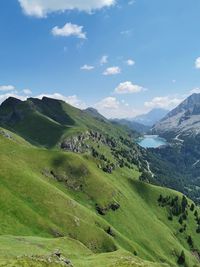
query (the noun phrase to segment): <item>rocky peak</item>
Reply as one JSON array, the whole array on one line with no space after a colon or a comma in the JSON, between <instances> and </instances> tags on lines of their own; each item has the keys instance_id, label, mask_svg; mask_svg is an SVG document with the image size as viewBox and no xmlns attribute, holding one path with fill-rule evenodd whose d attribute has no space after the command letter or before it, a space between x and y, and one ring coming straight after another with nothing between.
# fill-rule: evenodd
<instances>
[{"instance_id":1,"label":"rocky peak","mask_svg":"<svg viewBox=\"0 0 200 267\"><path fill-rule=\"evenodd\" d=\"M22 102L22 101L18 99L13 97L10 97L6 99L1 105L1 107L5 107L3 108L8 107L14 107L20 103Z\"/></svg>"},{"instance_id":2,"label":"rocky peak","mask_svg":"<svg viewBox=\"0 0 200 267\"><path fill-rule=\"evenodd\" d=\"M186 112L191 114L192 116L194 112L196 115L200 115L200 94L195 94L197 93L193 94L183 101L180 105L170 112L167 115L163 120L166 120L164 119L169 118L176 115L180 113L184 113Z\"/></svg>"},{"instance_id":3,"label":"rocky peak","mask_svg":"<svg viewBox=\"0 0 200 267\"><path fill-rule=\"evenodd\" d=\"M186 99L179 105L173 110L167 114L164 118L153 127L153 132L158 134L167 136L170 133L171 136L177 136L177 135L181 136L196 135L200 134L200 94L195 93L190 96Z\"/></svg>"}]
</instances>

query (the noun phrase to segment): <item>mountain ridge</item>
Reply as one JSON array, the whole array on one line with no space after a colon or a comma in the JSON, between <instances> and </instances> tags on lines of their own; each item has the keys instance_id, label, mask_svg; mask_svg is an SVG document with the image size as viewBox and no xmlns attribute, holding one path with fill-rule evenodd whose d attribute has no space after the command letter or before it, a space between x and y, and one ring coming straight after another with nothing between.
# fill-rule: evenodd
<instances>
[{"instance_id":1,"label":"mountain ridge","mask_svg":"<svg viewBox=\"0 0 200 267\"><path fill-rule=\"evenodd\" d=\"M153 126L152 131L161 135L170 136L171 134L174 138L178 135L184 138L184 136L196 135L200 134L200 94L193 94L187 98L177 107L171 111L160 121Z\"/></svg>"},{"instance_id":2,"label":"mountain ridge","mask_svg":"<svg viewBox=\"0 0 200 267\"><path fill-rule=\"evenodd\" d=\"M145 114L140 115L131 119L131 121L133 121L143 124L143 125L151 127L152 126L157 122L163 118L168 112L168 110L160 108L155 108L157 109L152 109L152 110Z\"/></svg>"}]
</instances>

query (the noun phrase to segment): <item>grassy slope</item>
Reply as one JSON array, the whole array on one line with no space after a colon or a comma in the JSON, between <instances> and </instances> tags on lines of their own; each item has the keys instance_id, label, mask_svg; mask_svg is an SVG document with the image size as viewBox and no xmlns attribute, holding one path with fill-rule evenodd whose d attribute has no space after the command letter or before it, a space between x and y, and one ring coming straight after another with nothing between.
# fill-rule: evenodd
<instances>
[{"instance_id":1,"label":"grassy slope","mask_svg":"<svg viewBox=\"0 0 200 267\"><path fill-rule=\"evenodd\" d=\"M14 135L11 140L0 135L0 231L0 256L2 260L2 267L5 262L5 256L10 259L12 265L17 266L12 257L18 255L31 254L49 254L57 248L61 249L64 255L71 258L75 266L81 267L90 266L140 266L161 266L161 262L166 262L170 266L176 266L177 257L183 248L185 250L188 266L194 266L197 260L190 254L185 235L178 233L178 221L168 222L166 210L159 207L157 201L159 194L168 195L174 195L179 193L166 189L153 186L139 182L137 170L118 169L112 174L107 174L98 169L90 156L36 148L29 145L22 139ZM120 203L120 209L116 211L110 211L104 216L99 216L95 210L95 204L106 206L114 201ZM189 232L192 236L196 246L200 247L200 241L195 231L194 217L190 213L189 217L190 225ZM63 177L67 177L67 183L60 183L55 180L50 173L52 170ZM114 239L105 232L110 225L115 235ZM67 237L52 239L58 233ZM143 260L160 263L158 265L151 263L145 264ZM26 262L30 260L25 258L22 261ZM136 252L139 258L133 256ZM7 261L5 266L9 266ZM21 261L19 266L23 266Z\"/></svg>"},{"instance_id":2,"label":"grassy slope","mask_svg":"<svg viewBox=\"0 0 200 267\"><path fill-rule=\"evenodd\" d=\"M127 136L127 131L124 131L121 126L114 126L107 120L95 118L86 112L73 107L65 102L48 98L41 100L32 98L24 102L20 101L13 105L13 101L16 102L16 99L10 98L3 103L0 107L0 125L7 129L17 133L29 142L33 144L52 148L59 144L61 140L72 135L90 130L95 130L100 132L107 133L111 136L119 137L120 133L123 136ZM6 118L13 113L11 120L7 119L1 122L1 118Z\"/></svg>"}]
</instances>

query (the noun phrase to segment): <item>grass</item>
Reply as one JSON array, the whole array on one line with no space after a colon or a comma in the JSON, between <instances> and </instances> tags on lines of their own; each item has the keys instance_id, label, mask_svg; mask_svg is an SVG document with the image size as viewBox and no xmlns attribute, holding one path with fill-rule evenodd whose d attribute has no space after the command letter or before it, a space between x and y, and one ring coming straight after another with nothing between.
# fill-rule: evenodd
<instances>
[{"instance_id":1,"label":"grass","mask_svg":"<svg viewBox=\"0 0 200 267\"><path fill-rule=\"evenodd\" d=\"M1 266L40 266L36 261L28 257L32 255L49 256L55 249L59 248L65 256L70 258L77 267L94 266L98 267L143 266L177 266L177 257L183 249L186 255L187 266L191 267L198 263L196 258L191 253L186 239L188 234L192 235L196 247L200 246L199 235L195 232L196 226L193 214L189 212L188 226L187 233L179 234L178 217L171 222L167 218L167 209L159 207L157 200L160 194L173 196L181 194L171 190L154 186L140 182L138 178L140 174L136 169L118 168L112 174L108 174L97 168L95 162L90 156L33 147L21 138L13 134L11 139L0 135L0 236L0 252ZM101 216L96 212L95 205L105 207L114 202L120 203L120 208L116 211L109 210L105 216ZM106 231L110 226L115 236L110 236ZM44 261L41 266L46 266Z\"/></svg>"}]
</instances>

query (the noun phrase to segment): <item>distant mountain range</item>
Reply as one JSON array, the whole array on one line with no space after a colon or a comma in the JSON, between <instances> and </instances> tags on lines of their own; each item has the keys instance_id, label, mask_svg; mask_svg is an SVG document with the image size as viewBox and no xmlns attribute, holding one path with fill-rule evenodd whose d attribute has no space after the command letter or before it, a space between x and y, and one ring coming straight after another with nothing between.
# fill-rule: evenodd
<instances>
[{"instance_id":1,"label":"distant mountain range","mask_svg":"<svg viewBox=\"0 0 200 267\"><path fill-rule=\"evenodd\" d=\"M162 118L166 116L169 111L170 110L162 109L152 109L151 111L145 114L140 115L132 119L132 121L145 125L151 127L156 123L162 119Z\"/></svg>"},{"instance_id":2,"label":"distant mountain range","mask_svg":"<svg viewBox=\"0 0 200 267\"><path fill-rule=\"evenodd\" d=\"M143 134L148 132L154 124L161 120L169 111L164 109L154 109L149 112L145 114L143 114L131 119L115 119L110 121L126 126L131 129L136 131L139 133Z\"/></svg>"},{"instance_id":3,"label":"distant mountain range","mask_svg":"<svg viewBox=\"0 0 200 267\"><path fill-rule=\"evenodd\" d=\"M155 124L153 128L153 132L165 136L165 137L170 136L174 137L178 135L183 137L185 136L187 137L192 135L195 136L199 134L200 134L200 94L194 94L190 96L185 100L177 107L166 115L162 120Z\"/></svg>"},{"instance_id":4,"label":"distant mountain range","mask_svg":"<svg viewBox=\"0 0 200 267\"><path fill-rule=\"evenodd\" d=\"M148 132L151 128L151 127L137 122L128 120L129 119L115 119L110 121L114 122L112 123L117 123L121 125L126 126L132 130L137 131L139 133L143 134Z\"/></svg>"}]
</instances>

